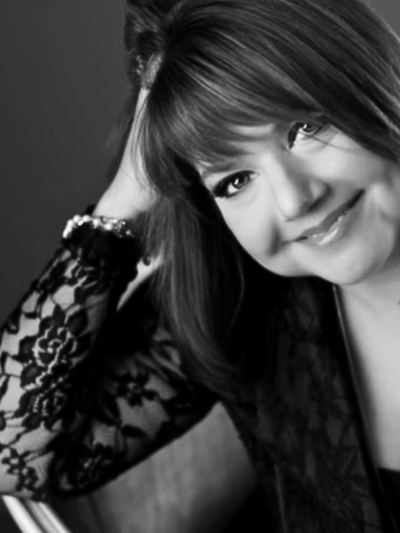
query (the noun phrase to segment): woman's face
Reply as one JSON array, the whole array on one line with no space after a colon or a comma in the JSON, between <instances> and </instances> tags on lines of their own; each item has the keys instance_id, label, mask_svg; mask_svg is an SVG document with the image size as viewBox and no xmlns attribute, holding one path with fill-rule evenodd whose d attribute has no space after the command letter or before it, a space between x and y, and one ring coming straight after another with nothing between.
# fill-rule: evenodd
<instances>
[{"instance_id":1,"label":"woman's face","mask_svg":"<svg viewBox=\"0 0 400 533\"><path fill-rule=\"evenodd\" d=\"M314 275L339 284L353 284L361 282L380 271L395 258L400 240L400 167L370 152L330 125L322 125L312 122L284 125L271 124L261 127L239 128L242 133L252 135L251 140L237 144L244 155L226 163L223 168L199 168L206 186L211 192L228 226L246 251L266 269L284 276Z\"/></svg>"}]
</instances>

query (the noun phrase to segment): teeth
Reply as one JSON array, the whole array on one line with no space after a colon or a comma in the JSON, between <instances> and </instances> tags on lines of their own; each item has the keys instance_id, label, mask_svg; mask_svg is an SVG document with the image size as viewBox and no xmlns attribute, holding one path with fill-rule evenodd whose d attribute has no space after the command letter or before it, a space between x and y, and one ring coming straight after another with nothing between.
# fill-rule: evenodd
<instances>
[{"instance_id":1,"label":"teeth","mask_svg":"<svg viewBox=\"0 0 400 533\"><path fill-rule=\"evenodd\" d=\"M311 240L319 244L320 245L324 245L328 243L333 240L336 236L340 229L340 226L335 224L335 228L323 237L321 239L321 235L319 238L315 237L312 237Z\"/></svg>"},{"instance_id":2,"label":"teeth","mask_svg":"<svg viewBox=\"0 0 400 533\"><path fill-rule=\"evenodd\" d=\"M328 231L324 234L317 234L309 236L308 239L314 241L320 241L321 244L328 242L336 235L337 231L339 228L338 227L341 221L347 214L349 210L347 210L341 214L338 218L332 225Z\"/></svg>"}]
</instances>

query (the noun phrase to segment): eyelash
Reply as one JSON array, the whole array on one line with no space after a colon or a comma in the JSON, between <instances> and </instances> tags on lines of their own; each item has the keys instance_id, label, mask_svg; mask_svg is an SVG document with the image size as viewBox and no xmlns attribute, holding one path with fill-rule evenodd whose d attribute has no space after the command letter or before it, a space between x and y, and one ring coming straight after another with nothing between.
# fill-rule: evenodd
<instances>
[{"instance_id":1,"label":"eyelash","mask_svg":"<svg viewBox=\"0 0 400 533\"><path fill-rule=\"evenodd\" d=\"M250 171L241 171L221 180L214 188L212 192L215 198L225 198L229 199L241 193L241 189L239 189L237 193L228 193L228 187L233 184L234 180L241 177L249 177L254 173Z\"/></svg>"},{"instance_id":2,"label":"eyelash","mask_svg":"<svg viewBox=\"0 0 400 533\"><path fill-rule=\"evenodd\" d=\"M294 143L292 138L292 134L295 130L298 133L301 128L300 126L311 125L316 127L316 131L312 133L304 133L304 137L313 138L317 135L323 131L328 127L328 123L322 120L320 121L298 122L293 125L289 131L288 136L288 144L291 149Z\"/></svg>"},{"instance_id":3,"label":"eyelash","mask_svg":"<svg viewBox=\"0 0 400 533\"><path fill-rule=\"evenodd\" d=\"M228 193L228 187L238 178L247 177L249 182L251 179L251 175L256 174L251 171L240 171L221 180L214 188L212 192L213 196L217 198L224 198L229 199L236 196L242 192L242 188L238 189L238 191L234 193ZM325 121L314 122L310 121L311 122L297 122L291 127L288 133L288 145L291 149L295 143L297 135L301 128L307 125L312 125L316 127L316 131L312 133L304 133L303 135L309 138L313 138L326 128L329 126ZM297 134L293 140L293 135L294 131ZM248 183L242 187L246 188Z\"/></svg>"}]
</instances>

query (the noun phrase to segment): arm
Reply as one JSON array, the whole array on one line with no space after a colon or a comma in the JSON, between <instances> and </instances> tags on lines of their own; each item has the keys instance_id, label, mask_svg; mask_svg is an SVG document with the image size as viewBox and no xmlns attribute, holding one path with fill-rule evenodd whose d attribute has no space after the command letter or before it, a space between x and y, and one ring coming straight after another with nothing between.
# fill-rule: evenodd
<instances>
[{"instance_id":1,"label":"arm","mask_svg":"<svg viewBox=\"0 0 400 533\"><path fill-rule=\"evenodd\" d=\"M191 424L199 417L195 396L185 380L171 344L154 340L161 330L153 326L146 341L139 346L131 345L128 352L118 352L114 345L117 323L115 316L118 301L128 282L127 273L135 273L137 257L126 248L108 254L109 264L92 261L93 253L77 244L65 243L7 321L1 332L0 345L0 491L22 496L43 498L48 492L86 490L106 481L172 438ZM121 207L125 212L130 206L129 218L133 219L147 204L134 178L125 167L99 202L96 213L119 217ZM144 324L138 321L126 331L138 337ZM200 413L209 409L201 401ZM109 341L102 334L107 329ZM134 199L129 207L126 198Z\"/></svg>"},{"instance_id":2,"label":"arm","mask_svg":"<svg viewBox=\"0 0 400 533\"><path fill-rule=\"evenodd\" d=\"M70 492L74 495L94 489L116 476L180 435L208 413L215 401L214 397L207 391L188 380L182 367L180 358L169 332L156 312L148 296L146 283L136 291L124 308L107 323L100 335L95 347L94 384L91 395L91 403L86 405L86 425L73 434L60 438L59 462L54 465L52 477L56 484L55 492L66 494Z\"/></svg>"},{"instance_id":3,"label":"arm","mask_svg":"<svg viewBox=\"0 0 400 533\"><path fill-rule=\"evenodd\" d=\"M143 301L137 301L136 318L128 306L133 323L126 319L119 325L114 313L122 287L115 272L101 272L76 260L68 249L62 248L3 327L1 338L0 417L1 428L0 440L0 491L22 496L41 498L49 491L85 491L106 481L177 435L208 410L205 403L192 410L197 400L178 367L176 354L167 335ZM137 340L124 347L115 343L128 333L134 335L136 330Z\"/></svg>"}]
</instances>

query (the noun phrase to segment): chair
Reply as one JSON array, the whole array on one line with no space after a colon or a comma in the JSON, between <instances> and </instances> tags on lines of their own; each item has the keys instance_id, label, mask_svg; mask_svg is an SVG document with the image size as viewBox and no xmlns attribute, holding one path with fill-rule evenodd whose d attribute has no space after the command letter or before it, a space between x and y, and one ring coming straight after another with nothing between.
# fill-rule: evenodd
<instances>
[{"instance_id":1,"label":"chair","mask_svg":"<svg viewBox=\"0 0 400 533\"><path fill-rule=\"evenodd\" d=\"M149 459L98 490L83 497L59 501L53 507L28 500L19 500L9 496L3 496L4 502L23 533L127 533L219 533L225 531L228 524L246 501L251 493L254 481L253 471L243 448L229 419L221 406L217 406L206 419L185 435L160 451Z\"/></svg>"}]
</instances>

